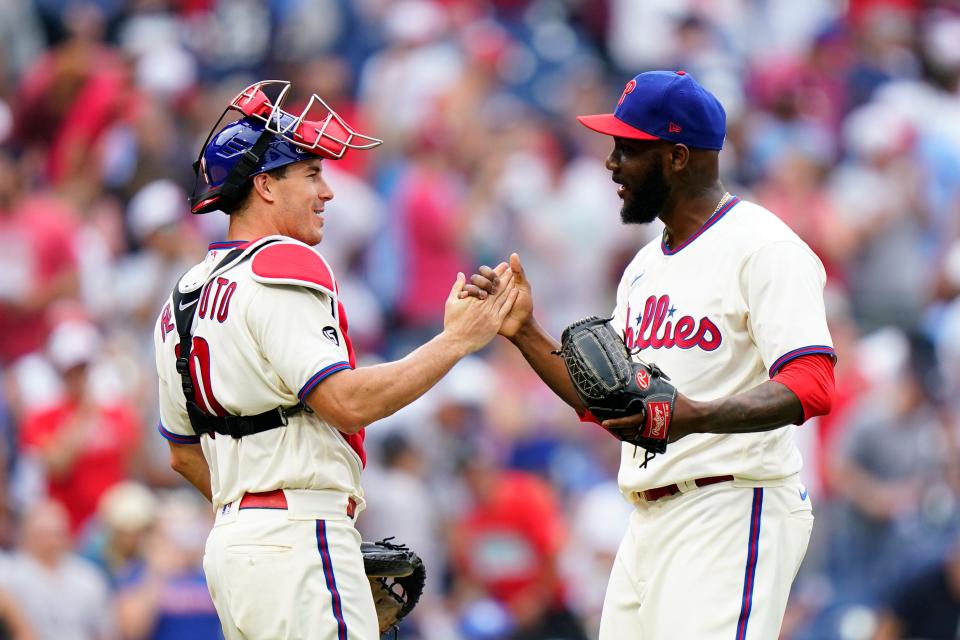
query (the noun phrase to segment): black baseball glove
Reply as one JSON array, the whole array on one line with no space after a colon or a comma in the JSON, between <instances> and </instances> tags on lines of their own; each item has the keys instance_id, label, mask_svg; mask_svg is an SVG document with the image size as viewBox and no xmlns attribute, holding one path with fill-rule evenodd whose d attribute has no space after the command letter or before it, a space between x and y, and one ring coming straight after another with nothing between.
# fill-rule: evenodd
<instances>
[{"instance_id":1,"label":"black baseball glove","mask_svg":"<svg viewBox=\"0 0 960 640\"><path fill-rule=\"evenodd\" d=\"M607 428L611 433L622 441L641 447L652 453L663 453L666 449L676 393L676 388L668 382L669 378L655 365L634 361L620 336L607 320L593 316L569 325L562 333L560 350L556 353L563 357L569 376L578 395L592 414L600 421L636 415L645 415L645 420L641 425L622 428Z\"/></svg>"},{"instance_id":2,"label":"black baseball glove","mask_svg":"<svg viewBox=\"0 0 960 640\"><path fill-rule=\"evenodd\" d=\"M390 543L393 538L387 538L378 542L362 542L361 547L366 575L369 579L378 618L379 628L381 635L396 629L402 619L408 615L417 604L425 586L426 574L424 564L419 556L404 545Z\"/></svg>"}]
</instances>

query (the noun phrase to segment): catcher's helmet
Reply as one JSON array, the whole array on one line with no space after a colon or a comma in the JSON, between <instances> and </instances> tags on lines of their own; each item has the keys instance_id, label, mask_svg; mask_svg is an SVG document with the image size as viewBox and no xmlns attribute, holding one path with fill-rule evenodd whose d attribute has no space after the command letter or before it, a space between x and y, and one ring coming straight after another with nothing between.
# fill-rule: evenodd
<instances>
[{"instance_id":1,"label":"catcher's helmet","mask_svg":"<svg viewBox=\"0 0 960 640\"><path fill-rule=\"evenodd\" d=\"M340 159L350 149L369 149L381 144L381 140L360 134L354 130L315 93L298 117L280 108L291 84L285 81L261 81L250 86L234 98L223 113L233 108L243 113L244 117L229 124L214 136L219 121L210 132L194 168L198 181L202 175L208 188L191 196L191 211L198 214L216 210L231 210L236 206L244 184L255 175L316 156L329 159ZM262 90L270 84L282 87L273 102ZM305 118L316 105L326 110L319 119L309 120Z\"/></svg>"}]
</instances>

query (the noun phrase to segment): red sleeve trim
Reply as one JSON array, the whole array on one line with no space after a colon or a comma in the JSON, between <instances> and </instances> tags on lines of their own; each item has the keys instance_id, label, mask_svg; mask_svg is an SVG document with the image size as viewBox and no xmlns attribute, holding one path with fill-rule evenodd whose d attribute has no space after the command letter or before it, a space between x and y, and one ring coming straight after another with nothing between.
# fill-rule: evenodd
<instances>
[{"instance_id":1,"label":"red sleeve trim","mask_svg":"<svg viewBox=\"0 0 960 640\"><path fill-rule=\"evenodd\" d=\"M833 366L834 362L832 355L820 354L810 354L797 357L784 364L772 379L784 385L800 399L803 410L803 418L796 424L800 424L813 417L828 414L832 408L835 386Z\"/></svg>"}]
</instances>

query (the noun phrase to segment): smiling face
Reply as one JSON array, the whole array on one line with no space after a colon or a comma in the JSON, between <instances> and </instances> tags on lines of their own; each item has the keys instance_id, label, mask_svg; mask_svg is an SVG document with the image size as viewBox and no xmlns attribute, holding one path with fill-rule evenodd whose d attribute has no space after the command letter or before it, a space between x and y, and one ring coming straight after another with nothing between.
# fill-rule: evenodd
<instances>
[{"instance_id":1,"label":"smiling face","mask_svg":"<svg viewBox=\"0 0 960 640\"><path fill-rule=\"evenodd\" d=\"M322 161L318 158L287 165L284 176L274 180L276 213L275 222L280 233L310 245L316 245L322 240L324 220L322 215L326 202L332 199L334 194L322 175Z\"/></svg>"},{"instance_id":2,"label":"smiling face","mask_svg":"<svg viewBox=\"0 0 960 640\"><path fill-rule=\"evenodd\" d=\"M662 214L672 191L672 187L667 178L664 166L664 152L669 144L662 141L637 140L614 137L614 147L606 160L606 166L612 173L613 181L623 186L617 191L623 202L621 213L621 218L624 224L642 224L651 222Z\"/></svg>"}]
</instances>

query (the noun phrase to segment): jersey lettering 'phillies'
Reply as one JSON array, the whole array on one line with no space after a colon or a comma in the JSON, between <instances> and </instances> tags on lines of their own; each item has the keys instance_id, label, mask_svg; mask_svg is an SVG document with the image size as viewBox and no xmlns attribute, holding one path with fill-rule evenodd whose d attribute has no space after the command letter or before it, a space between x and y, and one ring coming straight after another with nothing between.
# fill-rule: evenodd
<instances>
[{"instance_id":1,"label":"jersey lettering 'phillies'","mask_svg":"<svg viewBox=\"0 0 960 640\"><path fill-rule=\"evenodd\" d=\"M720 346L722 339L719 328L708 318L704 316L697 321L689 315L681 316L675 321L666 318L672 318L676 310L670 303L670 297L666 295L657 297L652 295L645 301L642 314L633 319L629 303L626 312L626 324L623 335L626 346L629 350L651 348L656 349L677 347L683 349L697 347L705 351L713 351Z\"/></svg>"},{"instance_id":2,"label":"jersey lettering 'phillies'","mask_svg":"<svg viewBox=\"0 0 960 640\"><path fill-rule=\"evenodd\" d=\"M696 401L714 400L748 390L770 379L785 362L805 353L833 353L832 342L826 325L823 298L825 273L819 260L803 241L769 211L753 203L736 201L710 218L690 240L673 251L658 238L641 249L625 271L618 288L612 326L621 331L626 346L637 359L660 367L681 393ZM623 447L619 479L624 495L702 477L730 475L745 479L767 480L787 477L799 471L803 463L793 439L793 425L765 432L740 434L696 434L680 439L643 467L632 446ZM669 405L651 403L645 427L655 438L667 425Z\"/></svg>"}]
</instances>

